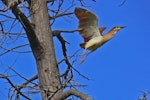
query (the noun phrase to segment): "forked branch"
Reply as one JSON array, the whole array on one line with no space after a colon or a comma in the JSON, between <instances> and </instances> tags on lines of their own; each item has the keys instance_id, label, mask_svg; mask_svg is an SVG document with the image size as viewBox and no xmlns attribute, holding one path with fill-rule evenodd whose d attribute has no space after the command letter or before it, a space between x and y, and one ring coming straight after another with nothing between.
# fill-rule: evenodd
<instances>
[{"instance_id":1,"label":"forked branch","mask_svg":"<svg viewBox=\"0 0 150 100\"><path fill-rule=\"evenodd\" d=\"M83 100L92 100L92 98L88 96L88 95L81 92L77 90L69 90L65 92L63 92L63 93L59 99L60 100L64 100L70 96L74 96L78 97Z\"/></svg>"},{"instance_id":2,"label":"forked branch","mask_svg":"<svg viewBox=\"0 0 150 100\"><path fill-rule=\"evenodd\" d=\"M6 79L11 86L22 96L28 100L31 100L28 96L24 95L13 83L8 77L9 76L7 76L0 74L0 78Z\"/></svg>"}]
</instances>

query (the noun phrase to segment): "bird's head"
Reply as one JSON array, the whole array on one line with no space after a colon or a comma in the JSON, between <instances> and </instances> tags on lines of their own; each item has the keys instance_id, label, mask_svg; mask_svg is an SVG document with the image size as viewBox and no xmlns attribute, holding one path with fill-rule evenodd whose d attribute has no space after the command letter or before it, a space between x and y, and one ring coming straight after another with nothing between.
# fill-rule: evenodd
<instances>
[{"instance_id":1,"label":"bird's head","mask_svg":"<svg viewBox=\"0 0 150 100\"><path fill-rule=\"evenodd\" d=\"M115 26L112 30L116 31L116 32L126 27L127 26Z\"/></svg>"},{"instance_id":2,"label":"bird's head","mask_svg":"<svg viewBox=\"0 0 150 100\"><path fill-rule=\"evenodd\" d=\"M115 26L115 27L111 29L108 33L108 34L113 36L120 30L126 27L127 26Z\"/></svg>"}]
</instances>

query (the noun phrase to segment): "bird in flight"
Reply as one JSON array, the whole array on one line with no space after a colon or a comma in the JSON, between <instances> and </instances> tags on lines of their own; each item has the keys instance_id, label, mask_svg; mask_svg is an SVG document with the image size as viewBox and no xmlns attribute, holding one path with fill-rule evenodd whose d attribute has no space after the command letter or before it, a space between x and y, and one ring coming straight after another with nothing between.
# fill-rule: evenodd
<instances>
[{"instance_id":1,"label":"bird in flight","mask_svg":"<svg viewBox=\"0 0 150 100\"><path fill-rule=\"evenodd\" d=\"M118 31L125 27L126 26L116 26L109 31L107 31L109 32L103 35L102 32L107 28L105 27L98 28L98 19L96 15L90 11L87 10L82 8L75 8L75 11L74 12L76 16L79 20L78 30L80 34L84 39L84 43L81 43L80 45L82 49L83 47L84 51L82 55L81 53L81 57L85 55L86 51L86 50L90 50L91 52L86 55L88 55L92 52L96 50L96 49L100 47L108 41L113 38Z\"/></svg>"}]
</instances>

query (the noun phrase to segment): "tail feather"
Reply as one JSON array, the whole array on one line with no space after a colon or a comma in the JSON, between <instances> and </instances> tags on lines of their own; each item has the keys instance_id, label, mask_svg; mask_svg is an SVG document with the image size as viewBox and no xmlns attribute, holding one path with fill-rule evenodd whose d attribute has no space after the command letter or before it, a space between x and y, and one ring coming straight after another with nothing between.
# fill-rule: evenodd
<instances>
[{"instance_id":1,"label":"tail feather","mask_svg":"<svg viewBox=\"0 0 150 100\"><path fill-rule=\"evenodd\" d=\"M82 43L81 42L80 47L85 49L85 44L87 43Z\"/></svg>"}]
</instances>

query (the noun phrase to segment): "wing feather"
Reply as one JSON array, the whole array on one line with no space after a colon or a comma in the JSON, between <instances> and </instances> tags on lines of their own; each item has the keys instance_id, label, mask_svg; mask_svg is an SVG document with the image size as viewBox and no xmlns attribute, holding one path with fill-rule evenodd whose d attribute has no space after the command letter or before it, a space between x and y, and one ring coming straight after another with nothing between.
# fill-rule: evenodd
<instances>
[{"instance_id":1,"label":"wing feather","mask_svg":"<svg viewBox=\"0 0 150 100\"><path fill-rule=\"evenodd\" d=\"M98 27L98 19L96 15L89 11L85 9L80 8L76 8L75 10L75 14L79 20L79 24L78 29L80 33L80 34L84 39L85 43L86 42L95 37L100 36L101 36L100 31Z\"/></svg>"}]
</instances>

